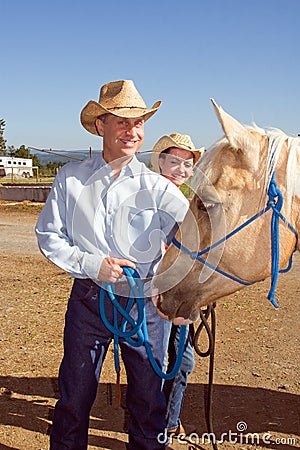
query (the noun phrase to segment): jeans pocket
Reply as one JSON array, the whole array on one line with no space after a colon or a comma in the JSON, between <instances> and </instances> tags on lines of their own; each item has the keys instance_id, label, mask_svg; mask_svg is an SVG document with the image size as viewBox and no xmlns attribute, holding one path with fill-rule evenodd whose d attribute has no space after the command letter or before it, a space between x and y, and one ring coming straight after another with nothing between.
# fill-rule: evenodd
<instances>
[{"instance_id":1,"label":"jeans pocket","mask_svg":"<svg viewBox=\"0 0 300 450\"><path fill-rule=\"evenodd\" d=\"M75 301L79 301L83 302L85 301L89 301L96 296L99 291L99 287L94 283L90 280L86 280L76 279L74 282L73 286L71 291L70 300Z\"/></svg>"}]
</instances>

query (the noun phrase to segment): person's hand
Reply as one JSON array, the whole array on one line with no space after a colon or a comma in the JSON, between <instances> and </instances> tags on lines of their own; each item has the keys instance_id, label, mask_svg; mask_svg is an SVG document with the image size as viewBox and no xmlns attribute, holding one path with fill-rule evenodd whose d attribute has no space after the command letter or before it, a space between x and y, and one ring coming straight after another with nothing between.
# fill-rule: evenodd
<instances>
[{"instance_id":1,"label":"person's hand","mask_svg":"<svg viewBox=\"0 0 300 450\"><path fill-rule=\"evenodd\" d=\"M188 325L193 323L193 321L189 319L186 319L182 317L177 317L172 320L172 323L177 326L184 325Z\"/></svg>"},{"instance_id":2,"label":"person's hand","mask_svg":"<svg viewBox=\"0 0 300 450\"><path fill-rule=\"evenodd\" d=\"M129 260L110 257L106 257L101 264L98 276L99 281L107 282L111 282L113 283L117 282L119 278L121 278L124 274L122 266L126 266L135 269L135 264Z\"/></svg>"}]
</instances>

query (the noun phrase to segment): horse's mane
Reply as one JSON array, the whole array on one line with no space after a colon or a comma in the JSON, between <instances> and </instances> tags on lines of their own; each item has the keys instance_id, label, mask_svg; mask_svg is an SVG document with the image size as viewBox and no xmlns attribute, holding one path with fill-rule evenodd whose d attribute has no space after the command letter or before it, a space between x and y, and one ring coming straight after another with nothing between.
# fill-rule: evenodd
<instances>
[{"instance_id":1,"label":"horse's mane","mask_svg":"<svg viewBox=\"0 0 300 450\"><path fill-rule=\"evenodd\" d=\"M284 144L286 143L287 158L285 182L286 194L285 198L286 206L286 216L289 217L291 210L292 199L295 193L297 176L299 175L298 157L300 154L300 138L287 136L282 130L275 128L271 128L267 133L269 141L266 176L266 191L268 188L270 179L276 170L277 163Z\"/></svg>"}]
</instances>

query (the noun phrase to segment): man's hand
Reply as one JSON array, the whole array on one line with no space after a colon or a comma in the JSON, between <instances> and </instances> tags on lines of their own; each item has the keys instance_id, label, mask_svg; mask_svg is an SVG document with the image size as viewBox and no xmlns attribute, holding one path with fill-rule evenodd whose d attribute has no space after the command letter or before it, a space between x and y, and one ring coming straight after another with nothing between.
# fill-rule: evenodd
<instances>
[{"instance_id":1,"label":"man's hand","mask_svg":"<svg viewBox=\"0 0 300 450\"><path fill-rule=\"evenodd\" d=\"M125 266L130 267L134 269L136 267L134 263L128 260L124 259L120 259L111 257L106 257L101 264L98 276L99 281L108 282L113 282L113 283L117 282L119 278L121 278L124 274L123 270L121 266Z\"/></svg>"},{"instance_id":2,"label":"man's hand","mask_svg":"<svg viewBox=\"0 0 300 450\"><path fill-rule=\"evenodd\" d=\"M193 323L193 321L189 319L186 319L182 317L177 317L172 320L173 324L177 326L184 325L188 325Z\"/></svg>"}]
</instances>

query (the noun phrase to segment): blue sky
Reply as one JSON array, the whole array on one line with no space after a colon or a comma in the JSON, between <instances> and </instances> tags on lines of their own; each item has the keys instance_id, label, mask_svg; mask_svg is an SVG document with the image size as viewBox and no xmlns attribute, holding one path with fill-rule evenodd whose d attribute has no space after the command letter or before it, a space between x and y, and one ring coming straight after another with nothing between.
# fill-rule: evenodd
<instances>
[{"instance_id":1,"label":"blue sky","mask_svg":"<svg viewBox=\"0 0 300 450\"><path fill-rule=\"evenodd\" d=\"M79 121L80 111L89 100L99 100L99 87L111 80L133 79L148 106L159 100L163 102L159 111L146 123L144 149L150 149L161 135L175 132L190 134L196 146L209 146L223 134L209 99L213 97L223 108L241 122L247 124L255 123L263 128L276 127L293 136L300 133L299 107L300 23L300 0L187 0L115 1L93 0L87 1L65 0L40 1L30 0L1 0L1 56L0 117L6 121L5 138L8 145L58 149L102 149L102 140L85 131Z\"/></svg>"}]
</instances>

